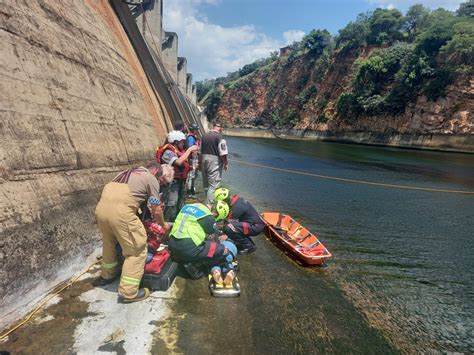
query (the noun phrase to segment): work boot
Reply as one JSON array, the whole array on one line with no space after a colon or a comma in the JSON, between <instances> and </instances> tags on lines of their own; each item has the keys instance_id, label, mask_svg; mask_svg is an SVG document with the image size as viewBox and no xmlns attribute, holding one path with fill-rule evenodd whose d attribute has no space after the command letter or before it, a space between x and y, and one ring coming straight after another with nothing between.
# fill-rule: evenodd
<instances>
[{"instance_id":1,"label":"work boot","mask_svg":"<svg viewBox=\"0 0 474 355\"><path fill-rule=\"evenodd\" d=\"M224 284L227 286L232 286L234 278L235 278L235 274L233 270L230 270L226 275L224 279Z\"/></svg>"},{"instance_id":2,"label":"work boot","mask_svg":"<svg viewBox=\"0 0 474 355\"><path fill-rule=\"evenodd\" d=\"M187 264L183 264L183 266L186 271L191 278L191 279L196 280L201 278L205 276L204 272L197 267L192 263L185 263Z\"/></svg>"},{"instance_id":3,"label":"work boot","mask_svg":"<svg viewBox=\"0 0 474 355\"><path fill-rule=\"evenodd\" d=\"M91 282L92 286L96 287L108 285L109 284L116 280L119 277L117 276L116 276L110 279L106 279L101 276L98 277Z\"/></svg>"},{"instance_id":4,"label":"work boot","mask_svg":"<svg viewBox=\"0 0 474 355\"><path fill-rule=\"evenodd\" d=\"M252 245L243 249L240 249L238 252L238 254L245 255L252 253L257 249L256 245Z\"/></svg>"},{"instance_id":5,"label":"work boot","mask_svg":"<svg viewBox=\"0 0 474 355\"><path fill-rule=\"evenodd\" d=\"M124 303L130 303L134 302L141 301L149 297L150 293L149 289L147 288L140 288L138 291L137 295L133 298L126 298L120 295L119 296L119 302Z\"/></svg>"}]
</instances>

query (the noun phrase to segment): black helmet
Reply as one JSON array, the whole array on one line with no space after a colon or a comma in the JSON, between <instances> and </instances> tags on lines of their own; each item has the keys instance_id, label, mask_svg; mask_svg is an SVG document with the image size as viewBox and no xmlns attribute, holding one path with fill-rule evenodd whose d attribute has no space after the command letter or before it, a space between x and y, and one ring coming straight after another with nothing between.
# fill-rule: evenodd
<instances>
[{"instance_id":1,"label":"black helmet","mask_svg":"<svg viewBox=\"0 0 474 355\"><path fill-rule=\"evenodd\" d=\"M198 130L199 128L199 127L196 123L192 123L190 126L190 129L194 130Z\"/></svg>"}]
</instances>

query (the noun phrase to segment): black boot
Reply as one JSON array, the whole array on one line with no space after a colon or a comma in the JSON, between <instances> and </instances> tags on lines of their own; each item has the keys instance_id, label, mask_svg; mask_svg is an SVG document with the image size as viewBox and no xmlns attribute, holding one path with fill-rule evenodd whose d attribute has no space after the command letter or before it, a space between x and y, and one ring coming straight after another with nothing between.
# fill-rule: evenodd
<instances>
[{"instance_id":1,"label":"black boot","mask_svg":"<svg viewBox=\"0 0 474 355\"><path fill-rule=\"evenodd\" d=\"M183 264L183 266L186 271L190 277L191 279L196 280L201 278L205 276L205 273L197 267L196 266L195 264L191 263L185 263L187 264Z\"/></svg>"},{"instance_id":2,"label":"black boot","mask_svg":"<svg viewBox=\"0 0 474 355\"><path fill-rule=\"evenodd\" d=\"M255 244L249 237L242 239L240 243L237 245L238 249L238 254L244 255L248 254L253 253L256 249L257 248Z\"/></svg>"},{"instance_id":3,"label":"black boot","mask_svg":"<svg viewBox=\"0 0 474 355\"><path fill-rule=\"evenodd\" d=\"M101 276L98 277L91 282L92 286L96 287L108 285L109 284L116 280L119 277L117 276L116 276L110 279L106 279Z\"/></svg>"},{"instance_id":4,"label":"black boot","mask_svg":"<svg viewBox=\"0 0 474 355\"><path fill-rule=\"evenodd\" d=\"M119 296L119 302L124 303L130 303L140 301L145 299L149 297L150 293L149 289L147 288L140 288L138 291L137 295L133 298L126 298L120 295Z\"/></svg>"}]
</instances>

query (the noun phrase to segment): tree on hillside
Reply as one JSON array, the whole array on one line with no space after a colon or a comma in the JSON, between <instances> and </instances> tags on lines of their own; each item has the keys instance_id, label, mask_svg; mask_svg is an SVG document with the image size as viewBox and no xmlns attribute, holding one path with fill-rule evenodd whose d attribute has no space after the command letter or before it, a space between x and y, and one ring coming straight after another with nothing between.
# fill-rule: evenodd
<instances>
[{"instance_id":1,"label":"tree on hillside","mask_svg":"<svg viewBox=\"0 0 474 355\"><path fill-rule=\"evenodd\" d=\"M367 43L367 38L370 32L368 20L363 20L359 20L354 22L350 22L347 26L340 30L338 35L336 39L336 47L345 50L349 50L365 46Z\"/></svg>"},{"instance_id":2,"label":"tree on hillside","mask_svg":"<svg viewBox=\"0 0 474 355\"><path fill-rule=\"evenodd\" d=\"M330 44L332 39L330 33L326 30L312 30L309 34L305 36L302 40L304 48L308 49L310 54L313 56L317 56L323 53L324 49L326 49Z\"/></svg>"},{"instance_id":3,"label":"tree on hillside","mask_svg":"<svg viewBox=\"0 0 474 355\"><path fill-rule=\"evenodd\" d=\"M392 43L401 38L401 34L400 30L403 22L403 17L400 11L396 9L383 9L377 8L373 13L369 21L370 33L368 39L369 43L376 44Z\"/></svg>"},{"instance_id":4,"label":"tree on hillside","mask_svg":"<svg viewBox=\"0 0 474 355\"><path fill-rule=\"evenodd\" d=\"M215 80L211 79L211 80L206 79L202 81L198 81L195 83L196 87L196 92L197 100L199 101L213 88L215 84Z\"/></svg>"},{"instance_id":5,"label":"tree on hillside","mask_svg":"<svg viewBox=\"0 0 474 355\"><path fill-rule=\"evenodd\" d=\"M458 15L456 16L474 17L474 0L470 0L463 3L461 3L459 8L456 13Z\"/></svg>"},{"instance_id":6,"label":"tree on hillside","mask_svg":"<svg viewBox=\"0 0 474 355\"><path fill-rule=\"evenodd\" d=\"M456 73L470 74L474 74L474 69L473 65L474 61L474 21L467 19L459 22L454 25L453 28L454 33L452 37L444 46L440 48L441 53L447 57L445 60L447 66L452 68Z\"/></svg>"},{"instance_id":7,"label":"tree on hillside","mask_svg":"<svg viewBox=\"0 0 474 355\"><path fill-rule=\"evenodd\" d=\"M430 14L430 10L419 4L417 4L410 7L405 17L405 21L403 25L403 28L407 33L409 41L413 41L415 37L427 24Z\"/></svg>"},{"instance_id":8,"label":"tree on hillside","mask_svg":"<svg viewBox=\"0 0 474 355\"><path fill-rule=\"evenodd\" d=\"M421 33L417 36L416 41L417 50L426 53L429 57L434 58L441 47L447 43L451 39L454 34L454 26L456 19L452 13L443 9L439 9L432 12L429 19L429 26Z\"/></svg>"},{"instance_id":9,"label":"tree on hillside","mask_svg":"<svg viewBox=\"0 0 474 355\"><path fill-rule=\"evenodd\" d=\"M216 117L217 112L223 93L219 91L215 90L208 96L207 103L204 111L209 121L213 121Z\"/></svg>"}]
</instances>

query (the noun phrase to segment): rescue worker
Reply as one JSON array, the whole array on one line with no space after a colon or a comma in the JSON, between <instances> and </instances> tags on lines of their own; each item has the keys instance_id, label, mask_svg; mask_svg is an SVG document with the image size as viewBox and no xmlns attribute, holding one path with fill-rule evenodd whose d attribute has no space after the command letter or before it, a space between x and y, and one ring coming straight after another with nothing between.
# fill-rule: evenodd
<instances>
[{"instance_id":1,"label":"rescue worker","mask_svg":"<svg viewBox=\"0 0 474 355\"><path fill-rule=\"evenodd\" d=\"M230 241L218 242L210 240L206 240L206 236L216 232L215 225L217 221L224 220L227 216L229 212L229 207L224 201L218 201L215 206L210 209L205 205L200 203L188 204L184 206L178 215L171 231L168 246L172 256L175 260L183 264L191 263L192 264L203 263L211 267L225 263L231 263L234 257L232 251L234 247ZM233 279L233 271L229 277ZM228 279L227 282L233 281Z\"/></svg>"},{"instance_id":2,"label":"rescue worker","mask_svg":"<svg viewBox=\"0 0 474 355\"><path fill-rule=\"evenodd\" d=\"M186 183L187 193L188 196L196 196L195 185L195 181L199 164L199 155L198 151L192 153L190 159L189 163L190 165L190 169ZM187 147L192 147L190 146L196 145L200 148L201 142L197 135L199 128L197 124L193 123L190 127L190 132L188 133L186 142Z\"/></svg>"},{"instance_id":3,"label":"rescue worker","mask_svg":"<svg viewBox=\"0 0 474 355\"><path fill-rule=\"evenodd\" d=\"M119 274L118 256L116 250L117 242L120 246L124 257L124 261L118 291L120 301L126 303L139 301L147 298L151 292L146 288L139 288L143 274L147 253L147 236L144 227L137 214L140 205L147 201L156 222L165 227L163 212L160 206L160 184L158 180L162 174L162 167L156 162L152 162L145 167L139 167L126 170L117 175L111 182L105 185L95 212L99 228L101 232L103 244L101 276L93 281L93 286L101 286L111 283Z\"/></svg>"},{"instance_id":4,"label":"rescue worker","mask_svg":"<svg viewBox=\"0 0 474 355\"><path fill-rule=\"evenodd\" d=\"M157 161L161 163L172 165L175 171L173 182L166 188L164 193L165 197L165 213L164 211L165 220L172 223L184 203L185 191L185 183L189 169L188 159L191 153L200 149L196 146L192 146L185 150L184 147L186 136L180 131L171 131L167 137L167 143L157 149Z\"/></svg>"},{"instance_id":5,"label":"rescue worker","mask_svg":"<svg viewBox=\"0 0 474 355\"><path fill-rule=\"evenodd\" d=\"M256 249L256 245L250 237L258 235L264 230L265 225L260 216L253 206L246 200L237 195L231 196L229 189L225 188L218 188L214 193L214 199L217 201L224 201L229 205L230 209L228 218L222 230L224 234L234 241L238 249L239 254L248 254L254 252Z\"/></svg>"},{"instance_id":6,"label":"rescue worker","mask_svg":"<svg viewBox=\"0 0 474 355\"><path fill-rule=\"evenodd\" d=\"M202 158L201 170L202 168L203 185L207 195L207 203L212 203L214 199L214 192L219 186L222 179L222 172L228 170L228 162L227 157L228 153L226 141L222 137L222 126L218 123L214 123L212 130L204 134L202 138L201 149Z\"/></svg>"}]
</instances>

